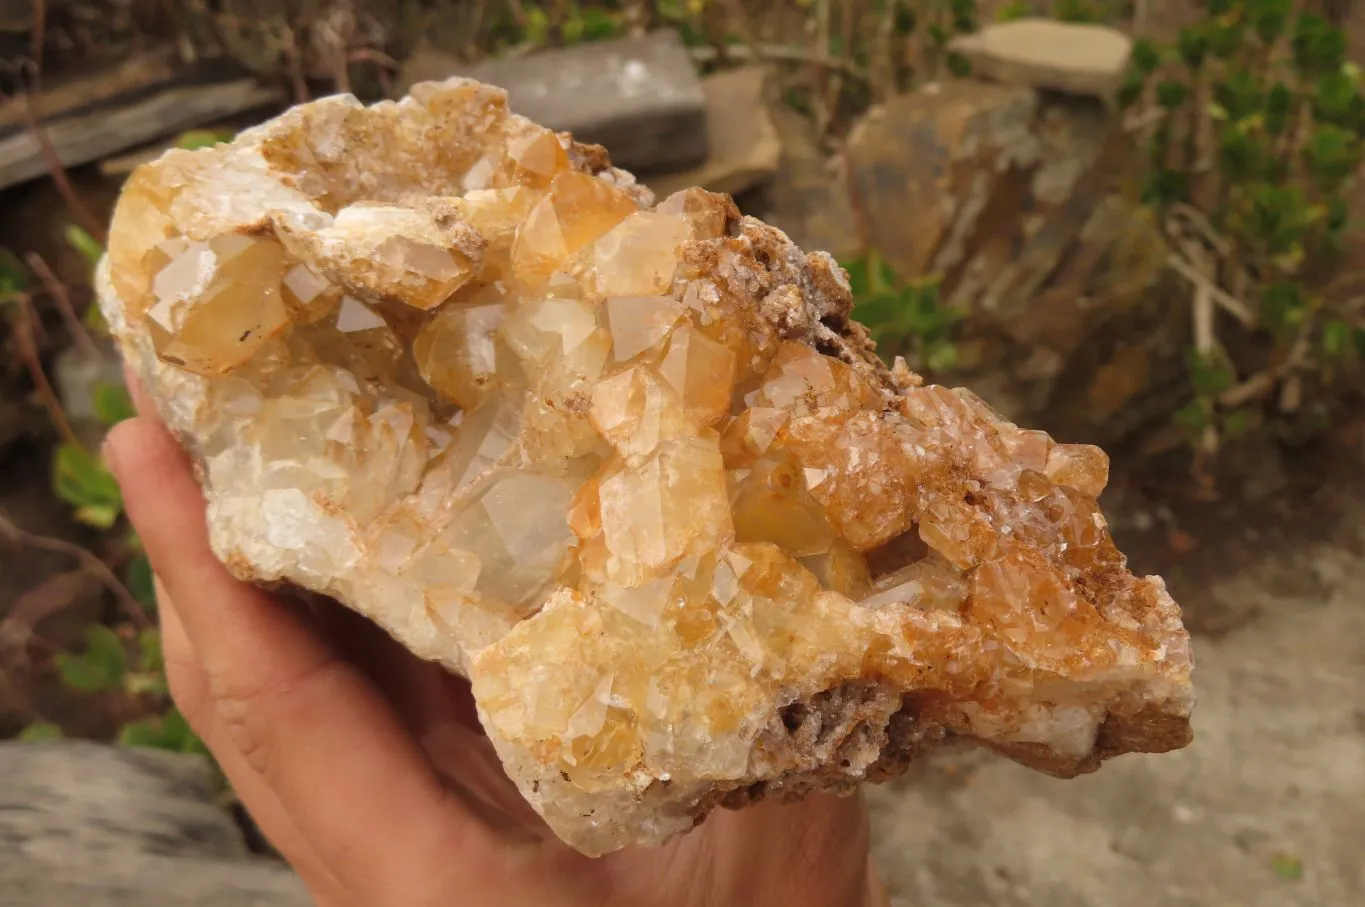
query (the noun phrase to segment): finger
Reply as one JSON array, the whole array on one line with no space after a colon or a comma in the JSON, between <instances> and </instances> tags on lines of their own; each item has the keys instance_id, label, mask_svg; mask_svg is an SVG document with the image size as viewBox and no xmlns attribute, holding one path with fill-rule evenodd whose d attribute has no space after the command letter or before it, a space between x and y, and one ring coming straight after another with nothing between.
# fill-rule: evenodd
<instances>
[{"instance_id":1,"label":"finger","mask_svg":"<svg viewBox=\"0 0 1365 907\"><path fill-rule=\"evenodd\" d=\"M282 606L281 600L234 580L209 549L202 497L181 451L161 426L148 418L135 418L116 425L107 442L107 458L123 489L127 511L177 608L186 634L205 671L218 716L238 751L271 789L326 864L346 883L368 889L378 882L419 879L436 853L448 862L463 855L482 857L490 844L481 825L444 790L423 753L371 685L329 645L304 610ZM374 847L373 829L402 830L401 846Z\"/></svg>"},{"instance_id":2,"label":"finger","mask_svg":"<svg viewBox=\"0 0 1365 907\"><path fill-rule=\"evenodd\" d=\"M339 889L340 884L296 827L278 799L225 736L210 694L208 678L197 660L176 610L174 602L158 577L155 581L164 658L171 695L182 715L210 751L240 800L264 835L315 892Z\"/></svg>"},{"instance_id":3,"label":"finger","mask_svg":"<svg viewBox=\"0 0 1365 907\"><path fill-rule=\"evenodd\" d=\"M469 681L444 669L441 665L418 658L370 620L331 600L320 600L312 609L322 623L332 644L363 671L391 703L413 735L419 739L435 728L456 722L477 733L482 733Z\"/></svg>"}]
</instances>

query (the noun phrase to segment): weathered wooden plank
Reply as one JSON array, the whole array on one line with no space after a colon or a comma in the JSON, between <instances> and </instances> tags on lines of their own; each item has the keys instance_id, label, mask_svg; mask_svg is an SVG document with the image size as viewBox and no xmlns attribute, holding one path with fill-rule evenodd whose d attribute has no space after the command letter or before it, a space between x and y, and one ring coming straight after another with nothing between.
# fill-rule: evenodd
<instances>
[{"instance_id":1,"label":"weathered wooden plank","mask_svg":"<svg viewBox=\"0 0 1365 907\"><path fill-rule=\"evenodd\" d=\"M197 757L76 742L25 744L0 743L0 907L286 907L304 907L310 903L303 885L286 866L250 855L232 818L214 802L211 771L206 761Z\"/></svg>"},{"instance_id":2,"label":"weathered wooden plank","mask_svg":"<svg viewBox=\"0 0 1365 907\"><path fill-rule=\"evenodd\" d=\"M613 40L548 51L512 59L490 60L470 67L431 51L417 53L403 68L404 85L461 75L506 88L512 110L553 129L572 132L578 140L605 145L616 165L645 172L663 172L691 167L703 162L707 154L706 105L701 82L680 39L673 31L659 31L644 37Z\"/></svg>"},{"instance_id":3,"label":"weathered wooden plank","mask_svg":"<svg viewBox=\"0 0 1365 907\"><path fill-rule=\"evenodd\" d=\"M64 166L75 166L208 122L280 102L279 93L248 78L239 78L216 83L175 85L120 103L116 99L87 112L75 114L45 124L45 130ZM0 188L40 176L48 170L38 138L31 130L23 130L0 138Z\"/></svg>"},{"instance_id":4,"label":"weathered wooden plank","mask_svg":"<svg viewBox=\"0 0 1365 907\"><path fill-rule=\"evenodd\" d=\"M116 63L103 71L44 87L37 104L39 114L45 119L51 119L98 104L123 94L134 92L168 82L176 76L178 58L174 47L164 47ZM23 126L25 121L19 98L13 97L0 104L0 133L6 133Z\"/></svg>"}]
</instances>

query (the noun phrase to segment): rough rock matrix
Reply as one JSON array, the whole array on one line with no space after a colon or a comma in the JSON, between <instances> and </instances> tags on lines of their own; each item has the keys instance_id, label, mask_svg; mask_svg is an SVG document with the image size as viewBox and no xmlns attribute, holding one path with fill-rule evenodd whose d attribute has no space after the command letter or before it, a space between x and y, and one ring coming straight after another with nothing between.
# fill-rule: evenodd
<instances>
[{"instance_id":1,"label":"rough rock matrix","mask_svg":"<svg viewBox=\"0 0 1365 907\"><path fill-rule=\"evenodd\" d=\"M414 652L470 677L484 726L519 789L564 840L589 855L666 839L690 828L712 808L819 789L847 790L895 772L922 749L951 740L978 742L1052 774L1075 775L1120 752L1169 750L1189 742L1191 648L1178 611L1159 578L1130 575L1095 502L1108 477L1104 453L1010 425L970 392L924 385L901 364L886 370L855 322L845 277L829 255L801 252L780 231L738 213L728 197L688 189L657 204L604 154L508 112L502 92L467 80L417 84L407 99L366 108L347 95L304 104L218 148L171 152L133 174L119 201L100 278L103 309L164 418L198 464L215 552L241 578L326 593L374 620Z\"/></svg>"}]
</instances>

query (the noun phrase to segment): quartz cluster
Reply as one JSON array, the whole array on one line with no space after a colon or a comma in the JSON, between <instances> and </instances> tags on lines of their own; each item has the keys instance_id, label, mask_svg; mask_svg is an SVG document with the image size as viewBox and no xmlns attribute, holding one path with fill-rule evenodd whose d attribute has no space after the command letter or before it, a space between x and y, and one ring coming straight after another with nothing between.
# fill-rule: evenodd
<instances>
[{"instance_id":1,"label":"quartz cluster","mask_svg":"<svg viewBox=\"0 0 1365 907\"><path fill-rule=\"evenodd\" d=\"M846 276L827 254L801 252L781 231L739 214L728 197L690 189L659 201L593 147L509 113L503 92L468 80L416 85L407 99L365 107L347 95L305 104L216 148L170 152L133 174L118 203L100 276L101 303L126 355L199 469L215 553L241 578L329 595L371 618L412 651L470 677L483 724L516 785L561 838L589 855L667 839L694 826L710 809L816 789L845 790L892 774L921 750L950 741L975 742L1058 776L1090 771L1110 755L1184 746L1192 703L1190 640L1160 579L1129 574L1095 502L1108 477L1104 453L1013 426L968 391L925 385L902 364L886 369L854 321Z\"/></svg>"}]
</instances>

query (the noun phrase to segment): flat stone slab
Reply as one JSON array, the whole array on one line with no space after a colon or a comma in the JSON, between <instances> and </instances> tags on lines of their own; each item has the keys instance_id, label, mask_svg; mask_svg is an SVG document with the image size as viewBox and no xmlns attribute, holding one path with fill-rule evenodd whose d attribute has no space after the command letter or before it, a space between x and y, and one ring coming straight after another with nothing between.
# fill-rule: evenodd
<instances>
[{"instance_id":1,"label":"flat stone slab","mask_svg":"<svg viewBox=\"0 0 1365 907\"><path fill-rule=\"evenodd\" d=\"M703 81L707 110L707 135L711 149L705 161L697 167L653 178L647 181L658 197L663 198L675 191L696 186L712 191L736 195L762 182L778 170L783 150L782 142L765 98L766 68L761 66L748 66L709 75Z\"/></svg>"},{"instance_id":2,"label":"flat stone slab","mask_svg":"<svg viewBox=\"0 0 1365 907\"><path fill-rule=\"evenodd\" d=\"M284 863L251 855L231 815L216 802L214 774L206 758L154 750L122 748L78 741L32 744L0 742L0 905L13 907L305 907L311 902L301 881Z\"/></svg>"},{"instance_id":3,"label":"flat stone slab","mask_svg":"<svg viewBox=\"0 0 1365 907\"><path fill-rule=\"evenodd\" d=\"M978 32L958 37L950 43L950 48L964 55L972 63L974 75L1011 85L1093 96L1108 99L1116 92L1130 59L1132 39L1115 29L1098 25L1062 22L1048 19L1022 19L988 25Z\"/></svg>"},{"instance_id":4,"label":"flat stone slab","mask_svg":"<svg viewBox=\"0 0 1365 907\"><path fill-rule=\"evenodd\" d=\"M490 60L470 66L433 51L419 51L403 66L402 78L405 88L416 82L464 75L508 90L511 110L555 130L572 132L577 140L606 146L616 166L644 172L671 172L697 166L707 159L707 98L684 45L674 31L658 31L644 37L597 42L510 59Z\"/></svg>"}]
</instances>

